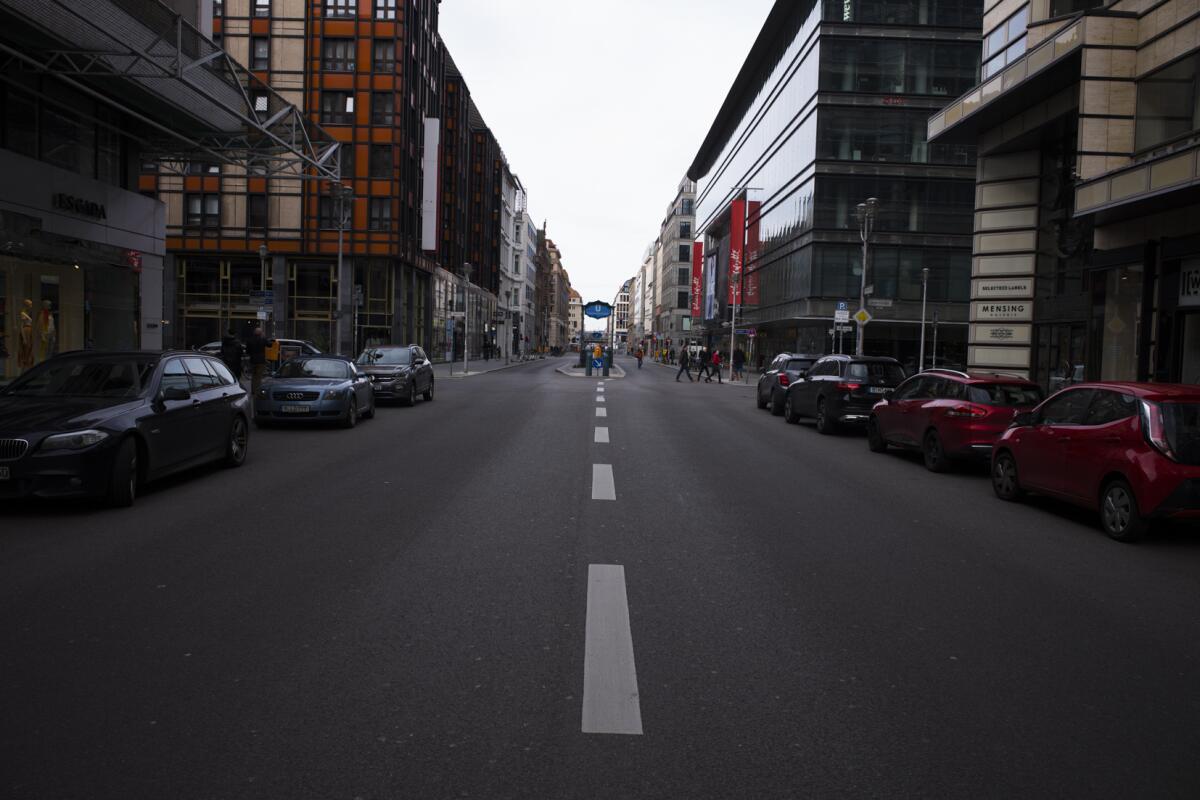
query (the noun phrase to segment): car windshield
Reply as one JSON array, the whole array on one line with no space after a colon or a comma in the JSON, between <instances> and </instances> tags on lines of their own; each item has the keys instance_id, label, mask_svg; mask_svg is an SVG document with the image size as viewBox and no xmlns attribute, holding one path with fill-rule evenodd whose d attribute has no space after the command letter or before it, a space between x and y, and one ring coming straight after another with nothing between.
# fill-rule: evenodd
<instances>
[{"instance_id":1,"label":"car windshield","mask_svg":"<svg viewBox=\"0 0 1200 800\"><path fill-rule=\"evenodd\" d=\"M55 359L39 365L16 380L0 394L22 396L64 397L132 398L138 396L151 377L157 362L155 358L111 358L77 358Z\"/></svg>"},{"instance_id":2,"label":"car windshield","mask_svg":"<svg viewBox=\"0 0 1200 800\"><path fill-rule=\"evenodd\" d=\"M1043 395L1039 387L1026 384L1011 384L997 383L995 384L976 384L968 386L968 398L970 402L984 405L1004 407L1035 406L1042 401Z\"/></svg>"},{"instance_id":3,"label":"car windshield","mask_svg":"<svg viewBox=\"0 0 1200 800\"><path fill-rule=\"evenodd\" d=\"M789 372L800 372L808 370L812 366L813 362L812 360L804 359L792 359L787 362L785 370Z\"/></svg>"},{"instance_id":4,"label":"car windshield","mask_svg":"<svg viewBox=\"0 0 1200 800\"><path fill-rule=\"evenodd\" d=\"M284 362L275 375L280 378L312 378L343 379L348 377L348 365L345 361L330 359L295 359Z\"/></svg>"},{"instance_id":5,"label":"car windshield","mask_svg":"<svg viewBox=\"0 0 1200 800\"><path fill-rule=\"evenodd\" d=\"M357 360L359 365L409 365L411 361L411 351L407 348L375 348L363 351Z\"/></svg>"},{"instance_id":6,"label":"car windshield","mask_svg":"<svg viewBox=\"0 0 1200 800\"><path fill-rule=\"evenodd\" d=\"M897 385L905 379L905 373L899 364L884 362L858 362L848 364L845 379L865 382L875 385Z\"/></svg>"},{"instance_id":7,"label":"car windshield","mask_svg":"<svg viewBox=\"0 0 1200 800\"><path fill-rule=\"evenodd\" d=\"M1181 462L1190 465L1200 465L1200 403L1190 402L1163 402L1161 406L1165 432L1168 443Z\"/></svg>"}]
</instances>

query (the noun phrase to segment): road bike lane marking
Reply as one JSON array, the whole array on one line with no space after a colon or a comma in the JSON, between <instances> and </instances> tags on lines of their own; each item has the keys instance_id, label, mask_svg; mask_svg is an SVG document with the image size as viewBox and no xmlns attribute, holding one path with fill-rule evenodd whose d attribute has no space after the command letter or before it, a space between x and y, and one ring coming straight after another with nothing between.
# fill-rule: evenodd
<instances>
[{"instance_id":1,"label":"road bike lane marking","mask_svg":"<svg viewBox=\"0 0 1200 800\"><path fill-rule=\"evenodd\" d=\"M593 564L589 566L585 633L584 680L581 727L583 733L642 735L643 731L626 589L624 566Z\"/></svg>"}]
</instances>

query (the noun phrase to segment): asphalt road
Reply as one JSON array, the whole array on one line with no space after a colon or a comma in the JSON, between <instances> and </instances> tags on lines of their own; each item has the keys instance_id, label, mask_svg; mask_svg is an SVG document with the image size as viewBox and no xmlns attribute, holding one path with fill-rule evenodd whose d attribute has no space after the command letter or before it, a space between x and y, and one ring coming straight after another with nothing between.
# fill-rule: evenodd
<instances>
[{"instance_id":1,"label":"asphalt road","mask_svg":"<svg viewBox=\"0 0 1200 800\"><path fill-rule=\"evenodd\" d=\"M1047 501L1008 505L992 498L985 470L931 475L914 456L870 454L860 436L824 437L756 410L747 388L673 382L671 370L628 363L629 377L605 383L559 376L548 361L439 384L435 402L387 409L355 429L255 431L243 469L203 469L155 487L124 512L37 503L0 506L0 795L13 798L419 798L1200 797L1200 530L1177 527L1133 547L1110 542L1085 515ZM641 734L583 732L585 693L603 718L639 713ZM595 565L623 566L624 596L592 581Z\"/></svg>"}]
</instances>

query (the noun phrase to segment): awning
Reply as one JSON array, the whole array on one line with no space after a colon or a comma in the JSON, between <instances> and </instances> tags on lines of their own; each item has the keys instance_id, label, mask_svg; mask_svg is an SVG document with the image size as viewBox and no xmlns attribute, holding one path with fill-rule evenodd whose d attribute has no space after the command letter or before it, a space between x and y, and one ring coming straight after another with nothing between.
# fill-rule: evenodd
<instances>
[{"instance_id":1,"label":"awning","mask_svg":"<svg viewBox=\"0 0 1200 800\"><path fill-rule=\"evenodd\" d=\"M270 176L338 180L338 142L196 29L157 0L0 0L0 74L20 70L49 75L144 124L142 159L181 163L192 161L225 163Z\"/></svg>"}]
</instances>

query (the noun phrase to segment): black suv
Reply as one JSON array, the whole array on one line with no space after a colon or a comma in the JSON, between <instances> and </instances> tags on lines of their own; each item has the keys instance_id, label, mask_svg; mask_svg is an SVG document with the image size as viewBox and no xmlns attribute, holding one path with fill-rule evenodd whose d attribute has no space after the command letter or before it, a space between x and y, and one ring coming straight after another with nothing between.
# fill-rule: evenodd
<instances>
[{"instance_id":1,"label":"black suv","mask_svg":"<svg viewBox=\"0 0 1200 800\"><path fill-rule=\"evenodd\" d=\"M419 393L427 402L434 399L434 376L432 364L422 348L414 344L406 345L383 345L365 348L356 361L358 371L370 377L377 400L400 400L404 405L413 406Z\"/></svg>"},{"instance_id":2,"label":"black suv","mask_svg":"<svg viewBox=\"0 0 1200 800\"><path fill-rule=\"evenodd\" d=\"M778 416L784 414L785 394L788 386L804 377L806 373L821 356L804 354L781 353L777 355L760 377L758 382L756 400L758 409L770 408L773 415Z\"/></svg>"},{"instance_id":3,"label":"black suv","mask_svg":"<svg viewBox=\"0 0 1200 800\"><path fill-rule=\"evenodd\" d=\"M804 380L790 384L786 394L784 416L789 423L795 423L802 417L815 417L818 431L824 434L833 434L841 424L865 424L876 402L902 382L906 376L902 366L894 358L839 355L821 357L808 372Z\"/></svg>"}]
</instances>

